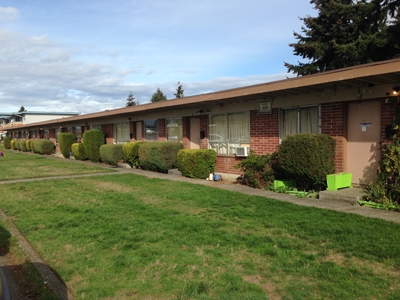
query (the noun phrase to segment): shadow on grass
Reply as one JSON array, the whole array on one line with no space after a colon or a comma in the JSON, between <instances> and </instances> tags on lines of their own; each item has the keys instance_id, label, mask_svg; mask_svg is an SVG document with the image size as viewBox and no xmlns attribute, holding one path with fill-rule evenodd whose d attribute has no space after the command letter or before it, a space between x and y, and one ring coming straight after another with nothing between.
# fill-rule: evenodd
<instances>
[{"instance_id":1,"label":"shadow on grass","mask_svg":"<svg viewBox=\"0 0 400 300\"><path fill-rule=\"evenodd\" d=\"M72 299L65 285L61 280L59 275L52 268L45 264L39 263L26 262L22 264L13 264L12 261L16 254L10 253L10 244L11 234L7 229L0 225L0 264L1 284L0 299L8 300L9 299L44 299L48 300L65 299Z\"/></svg>"}]
</instances>

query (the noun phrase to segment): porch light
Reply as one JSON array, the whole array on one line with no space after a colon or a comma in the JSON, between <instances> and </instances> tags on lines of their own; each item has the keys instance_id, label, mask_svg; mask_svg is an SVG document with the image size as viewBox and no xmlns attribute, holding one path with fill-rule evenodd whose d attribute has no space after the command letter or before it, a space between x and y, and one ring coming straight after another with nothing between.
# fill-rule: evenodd
<instances>
[{"instance_id":1,"label":"porch light","mask_svg":"<svg viewBox=\"0 0 400 300\"><path fill-rule=\"evenodd\" d=\"M400 85L397 85L392 88L393 90L393 94L396 95L400 92Z\"/></svg>"}]
</instances>

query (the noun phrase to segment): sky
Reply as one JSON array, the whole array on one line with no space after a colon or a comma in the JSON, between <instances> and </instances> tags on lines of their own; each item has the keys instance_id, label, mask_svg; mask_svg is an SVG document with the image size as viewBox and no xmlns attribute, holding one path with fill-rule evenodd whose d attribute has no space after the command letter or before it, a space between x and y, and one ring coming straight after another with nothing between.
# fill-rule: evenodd
<instances>
[{"instance_id":1,"label":"sky","mask_svg":"<svg viewBox=\"0 0 400 300\"><path fill-rule=\"evenodd\" d=\"M0 0L0 112L17 112L21 106L30 111L65 112L89 113L125 107L130 91L140 104L147 104L158 87L169 99L173 99L179 81L183 88L185 96L195 95L278 80L295 76L287 72L284 62L297 63L302 57L295 56L289 43L296 42L292 32L301 32L302 22L299 18L318 15L310 0L284 0L278 1L256 0L204 0L200 1L178 0L33 0Z\"/></svg>"}]
</instances>

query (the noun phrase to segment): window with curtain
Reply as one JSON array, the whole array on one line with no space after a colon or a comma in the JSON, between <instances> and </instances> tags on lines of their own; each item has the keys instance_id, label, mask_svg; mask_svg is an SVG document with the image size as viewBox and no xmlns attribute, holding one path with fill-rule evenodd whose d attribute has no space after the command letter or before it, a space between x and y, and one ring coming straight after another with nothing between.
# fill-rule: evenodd
<instances>
[{"instance_id":1,"label":"window with curtain","mask_svg":"<svg viewBox=\"0 0 400 300\"><path fill-rule=\"evenodd\" d=\"M114 126L114 137L115 143L122 143L129 142L130 140L130 127L129 122L124 122L120 123L115 123Z\"/></svg>"},{"instance_id":2,"label":"window with curtain","mask_svg":"<svg viewBox=\"0 0 400 300\"><path fill-rule=\"evenodd\" d=\"M247 146L250 142L250 116L248 112L238 113L215 115L209 116L209 148L215 150L219 154L227 154L232 155L236 154L236 147L240 146L244 144Z\"/></svg>"},{"instance_id":3,"label":"window with curtain","mask_svg":"<svg viewBox=\"0 0 400 300\"><path fill-rule=\"evenodd\" d=\"M170 119L166 119L166 132L167 136L166 136L168 141L173 141L182 142L183 133L182 132L182 118L172 118Z\"/></svg>"},{"instance_id":4,"label":"window with curtain","mask_svg":"<svg viewBox=\"0 0 400 300\"><path fill-rule=\"evenodd\" d=\"M311 106L309 107L300 107L280 110L280 138L281 140L285 138L290 135L307 133L312 134L316 134L320 133L319 118L319 106Z\"/></svg>"},{"instance_id":5,"label":"window with curtain","mask_svg":"<svg viewBox=\"0 0 400 300\"><path fill-rule=\"evenodd\" d=\"M147 120L145 121L144 122L144 137L146 141L156 141L158 138L158 120Z\"/></svg>"}]
</instances>

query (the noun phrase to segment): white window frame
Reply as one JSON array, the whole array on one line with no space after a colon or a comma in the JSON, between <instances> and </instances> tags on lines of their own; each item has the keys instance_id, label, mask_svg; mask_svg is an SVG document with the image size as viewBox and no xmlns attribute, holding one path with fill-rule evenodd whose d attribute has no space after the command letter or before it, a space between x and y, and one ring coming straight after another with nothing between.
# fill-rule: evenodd
<instances>
[{"instance_id":1,"label":"white window frame","mask_svg":"<svg viewBox=\"0 0 400 300\"><path fill-rule=\"evenodd\" d=\"M167 141L173 141L182 142L183 140L183 135L182 118L167 118L165 121L166 133L166 137ZM175 131L174 132L173 136L172 133L170 136L170 132L169 128L171 131Z\"/></svg>"},{"instance_id":2,"label":"white window frame","mask_svg":"<svg viewBox=\"0 0 400 300\"><path fill-rule=\"evenodd\" d=\"M157 119L153 119L151 120L147 120L143 121L144 129L144 137L145 141L156 141L158 140L159 130L158 125L158 121ZM151 126L151 129L148 123L149 122L155 122L155 126ZM147 137L153 136L154 134L154 139L150 139ZM152 131L152 133L149 132Z\"/></svg>"},{"instance_id":3,"label":"white window frame","mask_svg":"<svg viewBox=\"0 0 400 300\"><path fill-rule=\"evenodd\" d=\"M279 142L280 144L283 139L282 137L283 133L283 112L286 110L292 110L296 109L297 111L297 133L294 134L300 134L301 132L301 128L300 111L302 108L317 107L318 109L318 134L322 133L321 132L321 106L319 105L307 105L305 106L296 106L280 108L279 111Z\"/></svg>"},{"instance_id":4,"label":"white window frame","mask_svg":"<svg viewBox=\"0 0 400 300\"><path fill-rule=\"evenodd\" d=\"M209 130L209 137L208 148L214 150L217 154L222 155L236 155L236 148L240 146L250 146L250 111L245 111L243 112L227 113L223 114L209 115L209 125L208 123ZM243 114L247 115L248 122L247 127L242 124L241 125L247 132L248 137L240 140L232 140L231 136L233 135L231 133L232 129L229 123L229 117L236 114ZM216 138L214 138L212 132L211 127L216 125L211 123L211 119L218 116L225 116L225 131L224 136L217 134L215 134L219 136Z\"/></svg>"},{"instance_id":5,"label":"white window frame","mask_svg":"<svg viewBox=\"0 0 400 300\"><path fill-rule=\"evenodd\" d=\"M114 143L119 144L123 144L130 141L130 122L121 122L119 123L114 123L113 130L114 139Z\"/></svg>"}]
</instances>

